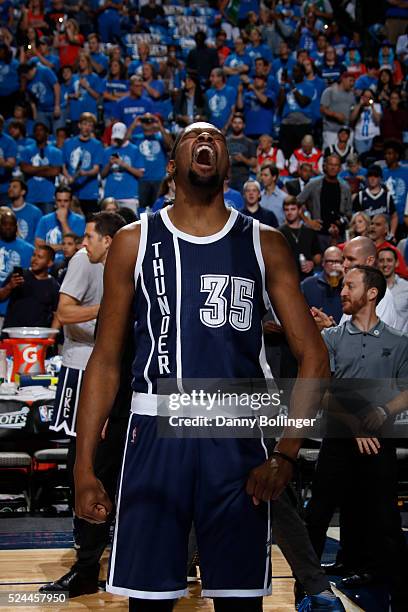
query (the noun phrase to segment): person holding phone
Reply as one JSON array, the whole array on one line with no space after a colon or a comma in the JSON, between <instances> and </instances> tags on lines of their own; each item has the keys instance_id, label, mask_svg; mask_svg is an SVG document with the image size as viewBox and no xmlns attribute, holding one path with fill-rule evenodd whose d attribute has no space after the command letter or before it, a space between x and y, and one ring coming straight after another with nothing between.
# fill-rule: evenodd
<instances>
[{"instance_id":1,"label":"person holding phone","mask_svg":"<svg viewBox=\"0 0 408 612\"><path fill-rule=\"evenodd\" d=\"M350 117L350 121L354 128L355 132L354 139L354 147L359 155L363 154L371 148L373 138L380 134L380 124L382 113L381 105L377 103L373 92L369 89L365 89L362 94L358 103L352 110Z\"/></svg>"},{"instance_id":2,"label":"person holding phone","mask_svg":"<svg viewBox=\"0 0 408 612\"><path fill-rule=\"evenodd\" d=\"M30 267L24 270L22 266L14 266L12 273L6 280L4 285L0 290L0 301L9 299L8 309L5 318L4 327L33 326L50 327L58 304L59 290L59 283L49 274L49 270L53 263L55 255L54 251L50 246L44 245L35 249L31 258Z\"/></svg>"},{"instance_id":3,"label":"person holding phone","mask_svg":"<svg viewBox=\"0 0 408 612\"><path fill-rule=\"evenodd\" d=\"M14 270L16 266L19 272L19 267L24 268L29 267L34 248L32 245L17 236L18 227L16 215L11 210L1 214L0 219L0 287L3 288L7 285L9 280L11 280L10 276L14 276ZM4 295L0 300L0 330L3 326L4 318L7 312L8 304L8 295ZM14 279L12 284L12 288L16 287L20 284L18 280Z\"/></svg>"}]
</instances>

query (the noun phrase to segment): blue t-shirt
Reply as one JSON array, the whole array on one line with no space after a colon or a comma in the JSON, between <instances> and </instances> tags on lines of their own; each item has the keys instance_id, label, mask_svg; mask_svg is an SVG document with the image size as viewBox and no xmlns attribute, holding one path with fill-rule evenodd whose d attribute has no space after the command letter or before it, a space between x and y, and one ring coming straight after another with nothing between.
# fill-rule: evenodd
<instances>
[{"instance_id":1,"label":"blue t-shirt","mask_svg":"<svg viewBox=\"0 0 408 612\"><path fill-rule=\"evenodd\" d=\"M116 102L114 113L114 117L129 127L135 118L149 112L153 112L153 106L149 98L142 96L138 98L127 96Z\"/></svg>"},{"instance_id":2,"label":"blue t-shirt","mask_svg":"<svg viewBox=\"0 0 408 612\"><path fill-rule=\"evenodd\" d=\"M36 144L23 149L21 156L21 161L25 162L37 167L46 166L58 166L62 167L63 162L62 153L59 149L51 145L46 145L41 151ZM27 180L28 192L26 196L26 200L31 203L39 203L50 202L54 200L55 188L55 178L49 178L36 176L32 176Z\"/></svg>"},{"instance_id":3,"label":"blue t-shirt","mask_svg":"<svg viewBox=\"0 0 408 612\"><path fill-rule=\"evenodd\" d=\"M341 75L345 70L345 64L337 63L333 66L328 66L324 63L319 66L319 70L322 78L325 82L327 87L328 86L338 81Z\"/></svg>"},{"instance_id":4,"label":"blue t-shirt","mask_svg":"<svg viewBox=\"0 0 408 612\"><path fill-rule=\"evenodd\" d=\"M62 243L63 237L62 227L57 217L55 212L45 215L40 219L34 236L43 240L47 243L53 245L58 245ZM69 210L67 218L67 222L72 232L79 236L83 236L85 229L85 218ZM61 250L60 252L56 252L55 261L61 261L65 258Z\"/></svg>"},{"instance_id":5,"label":"blue t-shirt","mask_svg":"<svg viewBox=\"0 0 408 612\"><path fill-rule=\"evenodd\" d=\"M206 95L210 112L209 121L221 130L226 123L231 113L232 108L236 101L237 94L235 89L227 85L225 85L222 89L218 90L214 88L207 89Z\"/></svg>"},{"instance_id":6,"label":"blue t-shirt","mask_svg":"<svg viewBox=\"0 0 408 612\"><path fill-rule=\"evenodd\" d=\"M104 72L108 71L109 63L109 59L104 53L100 52L98 53L90 53L90 55L91 59L103 67Z\"/></svg>"},{"instance_id":7,"label":"blue t-shirt","mask_svg":"<svg viewBox=\"0 0 408 612\"><path fill-rule=\"evenodd\" d=\"M119 199L137 198L139 194L138 179L134 176L120 167L113 165L106 179L104 191L104 197L113 197ZM111 155L116 154L126 163L134 168L144 168L144 162L143 158L139 151L138 147L130 143L121 147L111 146L104 150L103 159L103 167L108 163Z\"/></svg>"},{"instance_id":8,"label":"blue t-shirt","mask_svg":"<svg viewBox=\"0 0 408 612\"><path fill-rule=\"evenodd\" d=\"M404 213L408 190L408 168L400 165L395 169L383 168L383 179L386 186L393 198L398 215L400 224L404 222Z\"/></svg>"},{"instance_id":9,"label":"blue t-shirt","mask_svg":"<svg viewBox=\"0 0 408 612\"><path fill-rule=\"evenodd\" d=\"M69 105L70 109L70 116L73 121L78 121L80 116L84 112L90 112L96 115L97 113L97 100L89 94L87 90L80 85L81 78L85 79L93 90L100 94L102 94L104 90L103 81L99 76L93 73L84 76L76 75L73 76L72 80L74 92L79 94L79 99L72 98Z\"/></svg>"},{"instance_id":10,"label":"blue t-shirt","mask_svg":"<svg viewBox=\"0 0 408 612\"><path fill-rule=\"evenodd\" d=\"M250 56L245 52L241 55L234 52L228 55L224 63L224 67L236 68L245 65L250 69L252 65L252 61ZM227 85L236 89L237 89L240 83L240 74L228 76L227 81Z\"/></svg>"},{"instance_id":11,"label":"blue t-shirt","mask_svg":"<svg viewBox=\"0 0 408 612\"><path fill-rule=\"evenodd\" d=\"M259 0L241 0L239 3L239 10L238 19L243 19L247 16L248 12L253 11L257 14L259 13L259 8L260 4Z\"/></svg>"},{"instance_id":12,"label":"blue t-shirt","mask_svg":"<svg viewBox=\"0 0 408 612\"><path fill-rule=\"evenodd\" d=\"M157 133L150 136L145 136L143 133L135 135L134 142L137 147L139 152L143 159L143 165L145 169L142 181L161 181L164 177L166 173L167 155L165 150L161 133Z\"/></svg>"},{"instance_id":13,"label":"blue t-shirt","mask_svg":"<svg viewBox=\"0 0 408 612\"><path fill-rule=\"evenodd\" d=\"M275 77L279 83L282 83L282 70L286 70L288 75L291 76L293 67L297 62L290 56L285 62L280 58L275 59L272 64L271 68L271 72Z\"/></svg>"},{"instance_id":14,"label":"blue t-shirt","mask_svg":"<svg viewBox=\"0 0 408 612\"><path fill-rule=\"evenodd\" d=\"M224 201L226 206L229 207L234 208L238 210L243 210L244 206L244 201L242 196L240 192L236 190L229 188L224 194Z\"/></svg>"},{"instance_id":15,"label":"blue t-shirt","mask_svg":"<svg viewBox=\"0 0 408 612\"><path fill-rule=\"evenodd\" d=\"M271 134L274 120L274 104L269 108L268 108L261 104L253 91L249 91L244 94L245 135L265 134ZM275 103L275 98L274 93L270 90L266 90L262 93Z\"/></svg>"},{"instance_id":16,"label":"blue t-shirt","mask_svg":"<svg viewBox=\"0 0 408 612\"><path fill-rule=\"evenodd\" d=\"M19 82L18 69L19 63L16 59L12 59L9 64L3 61L0 61L0 96L7 96L12 94L19 90Z\"/></svg>"},{"instance_id":17,"label":"blue t-shirt","mask_svg":"<svg viewBox=\"0 0 408 612\"><path fill-rule=\"evenodd\" d=\"M260 58L264 58L270 63L272 63L273 59L272 53L268 45L262 43L256 47L252 45L248 45L246 49L247 54L250 56L253 66L256 59Z\"/></svg>"},{"instance_id":18,"label":"blue t-shirt","mask_svg":"<svg viewBox=\"0 0 408 612\"><path fill-rule=\"evenodd\" d=\"M313 80L306 80L312 86L314 90L312 100L312 117L314 122L321 118L320 106L320 102L321 96L323 92L326 87L325 83L323 79L316 75Z\"/></svg>"},{"instance_id":19,"label":"blue t-shirt","mask_svg":"<svg viewBox=\"0 0 408 612\"><path fill-rule=\"evenodd\" d=\"M14 139L7 134L0 132L0 157L6 160L9 158L17 158L17 147ZM12 175L12 170L10 170L0 167L0 193L6 193L8 190L9 183Z\"/></svg>"},{"instance_id":20,"label":"blue t-shirt","mask_svg":"<svg viewBox=\"0 0 408 612\"><path fill-rule=\"evenodd\" d=\"M103 157L103 146L101 142L94 138L84 141L78 136L65 140L62 151L63 155L63 161L70 175L73 176L80 170L88 170L92 169L94 165L101 165ZM71 186L75 194L79 199L90 200L98 199L99 192L98 179L98 175L92 177L82 176L78 176Z\"/></svg>"},{"instance_id":21,"label":"blue t-shirt","mask_svg":"<svg viewBox=\"0 0 408 612\"><path fill-rule=\"evenodd\" d=\"M124 93L128 92L129 88L129 81L125 79L104 79L104 91L110 94ZM105 119L110 118L115 116L116 101L104 100L104 113Z\"/></svg>"},{"instance_id":22,"label":"blue t-shirt","mask_svg":"<svg viewBox=\"0 0 408 612\"><path fill-rule=\"evenodd\" d=\"M152 65L155 71L158 72L160 69L160 65L152 58L148 58L147 62L142 62L141 60L137 59L131 61L128 66L128 76L130 77L134 75L135 74L142 75L142 68L144 63L148 63Z\"/></svg>"},{"instance_id":23,"label":"blue t-shirt","mask_svg":"<svg viewBox=\"0 0 408 612\"><path fill-rule=\"evenodd\" d=\"M294 112L299 112L304 114L308 118L312 119L312 102L314 91L314 87L307 81L303 81L300 83L294 84L299 93L309 98L310 102L307 106L303 107L299 105L297 101L293 92L289 91L286 96L286 99L282 115L282 119Z\"/></svg>"},{"instance_id":24,"label":"blue t-shirt","mask_svg":"<svg viewBox=\"0 0 408 612\"><path fill-rule=\"evenodd\" d=\"M35 145L35 141L33 138L27 137L23 137L15 141L17 148L17 154L16 156L17 164L19 164L21 160L22 151L27 147Z\"/></svg>"},{"instance_id":25,"label":"blue t-shirt","mask_svg":"<svg viewBox=\"0 0 408 612\"><path fill-rule=\"evenodd\" d=\"M14 241L8 242L0 239L0 285L3 286L5 281L13 271L14 266L20 266L23 268L28 268L31 262L31 258L34 251L34 247L23 239L17 237ZM0 316L4 316L6 313L8 305L8 300L0 301Z\"/></svg>"},{"instance_id":26,"label":"blue t-shirt","mask_svg":"<svg viewBox=\"0 0 408 612\"><path fill-rule=\"evenodd\" d=\"M37 65L36 68L35 74L32 80L27 82L27 89L32 93L36 100L37 110L44 112L53 112L55 104L54 85L58 82L56 76L52 70L42 65Z\"/></svg>"},{"instance_id":27,"label":"blue t-shirt","mask_svg":"<svg viewBox=\"0 0 408 612\"><path fill-rule=\"evenodd\" d=\"M355 90L359 90L364 91L365 89L369 89L373 91L375 91L377 87L378 81L377 77L372 77L366 74L367 75L361 75L356 81L354 87Z\"/></svg>"},{"instance_id":28,"label":"blue t-shirt","mask_svg":"<svg viewBox=\"0 0 408 612\"><path fill-rule=\"evenodd\" d=\"M21 208L17 209L10 207L16 215L19 233L19 237L31 244L34 244L35 237L35 233L38 223L42 216L42 214L39 208L31 204L25 202Z\"/></svg>"},{"instance_id":29,"label":"blue t-shirt","mask_svg":"<svg viewBox=\"0 0 408 612\"><path fill-rule=\"evenodd\" d=\"M54 54L50 53L50 54L44 56L45 59L52 64L52 68L50 69L57 73L60 68L60 61L58 56ZM38 57L34 57L31 61L37 65L47 67L42 63Z\"/></svg>"}]
</instances>

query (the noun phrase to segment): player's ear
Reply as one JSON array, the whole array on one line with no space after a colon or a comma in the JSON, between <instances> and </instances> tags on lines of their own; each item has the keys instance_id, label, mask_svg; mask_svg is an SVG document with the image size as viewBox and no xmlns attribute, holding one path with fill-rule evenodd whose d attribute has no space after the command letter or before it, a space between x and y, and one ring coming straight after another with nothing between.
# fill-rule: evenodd
<instances>
[{"instance_id":1,"label":"player's ear","mask_svg":"<svg viewBox=\"0 0 408 612\"><path fill-rule=\"evenodd\" d=\"M173 179L176 173L176 166L175 161L171 159L171 160L168 161L167 166L167 172Z\"/></svg>"}]
</instances>

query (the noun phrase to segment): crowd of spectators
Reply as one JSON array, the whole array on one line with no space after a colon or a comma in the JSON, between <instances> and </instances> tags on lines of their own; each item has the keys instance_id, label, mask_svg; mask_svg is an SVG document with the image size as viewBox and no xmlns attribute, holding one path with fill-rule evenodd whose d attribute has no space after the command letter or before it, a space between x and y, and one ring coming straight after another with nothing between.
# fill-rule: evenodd
<instances>
[{"instance_id":1,"label":"crowd of spectators","mask_svg":"<svg viewBox=\"0 0 408 612\"><path fill-rule=\"evenodd\" d=\"M28 267L32 247L51 247L54 253L53 274L62 279L66 268L65 249L80 244L87 217L101 208L101 202L110 200L113 208L126 207L137 215L144 210L157 210L171 201L175 186L166 174L168 154L179 131L197 119L209 120L226 134L232 169L224 190L227 204L282 230L291 245L302 280L320 271L323 252L357 235L370 235L379 249L390 244L397 258L397 275L407 278L408 164L405 160L408 137L408 6L392 0L378 3L374 11L366 1L282 0L184 3L150 0L67 1L55 0L4 0L0 5L0 202L9 213L0 225L0 283L9 280L15 266ZM6 223L18 229L7 234ZM3 317L7 303L4 299L0 304Z\"/></svg>"}]
</instances>

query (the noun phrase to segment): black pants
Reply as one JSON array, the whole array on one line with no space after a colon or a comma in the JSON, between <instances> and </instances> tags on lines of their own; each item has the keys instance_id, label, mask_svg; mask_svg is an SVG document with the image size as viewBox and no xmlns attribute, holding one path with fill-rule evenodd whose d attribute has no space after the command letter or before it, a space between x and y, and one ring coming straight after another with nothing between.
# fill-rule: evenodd
<instances>
[{"instance_id":1,"label":"black pants","mask_svg":"<svg viewBox=\"0 0 408 612\"><path fill-rule=\"evenodd\" d=\"M95 474L102 483L110 499L114 502L116 493L117 479L120 472L124 442L128 421L126 417L121 419L110 419L107 427L105 439L100 442L97 449L95 460ZM82 519L74 517L74 533L75 541L78 546L75 567L85 573L95 573L99 571L99 561L109 541L110 528L115 515L114 508L109 519L105 524L92 524ZM68 452L67 467L71 479L72 503L74 508L74 491L73 472L76 450L76 439L73 438Z\"/></svg>"},{"instance_id":2,"label":"black pants","mask_svg":"<svg viewBox=\"0 0 408 612\"><path fill-rule=\"evenodd\" d=\"M139 186L139 206L143 208L147 207L152 208L157 198L157 195L160 187L161 181L140 181Z\"/></svg>"},{"instance_id":3,"label":"black pants","mask_svg":"<svg viewBox=\"0 0 408 612\"><path fill-rule=\"evenodd\" d=\"M322 444L312 490L312 497L306 509L306 521L311 541L320 559L322 554L328 528L335 509L339 506L341 513L343 560L351 568L361 571L367 571L388 580L390 587L392 612L399 612L405 609L408 598L408 550L401 527L401 519L397 504L397 472L396 453L392 440L381 440L381 448L378 455L360 455L355 439L345 440L325 439Z\"/></svg>"}]
</instances>

